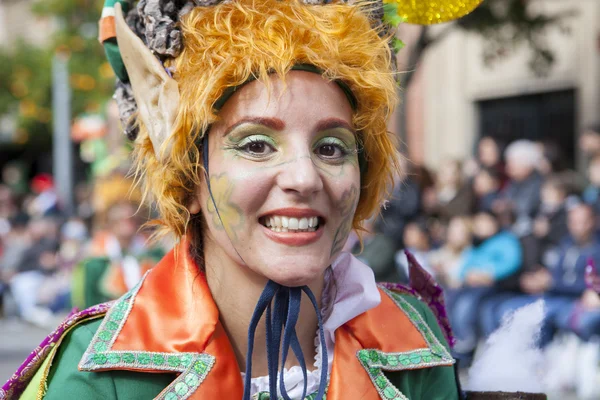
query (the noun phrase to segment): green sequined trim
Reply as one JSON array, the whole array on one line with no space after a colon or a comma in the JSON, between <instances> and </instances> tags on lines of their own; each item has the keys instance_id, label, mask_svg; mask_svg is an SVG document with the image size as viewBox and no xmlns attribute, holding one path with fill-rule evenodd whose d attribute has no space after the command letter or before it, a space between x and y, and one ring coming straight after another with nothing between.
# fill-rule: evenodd
<instances>
[{"instance_id":1,"label":"green sequined trim","mask_svg":"<svg viewBox=\"0 0 600 400\"><path fill-rule=\"evenodd\" d=\"M179 376L168 386L161 393L155 400L183 400L189 398L205 379L215 363L215 357L204 353L167 353L136 351L121 351L111 350L129 315L133 306L134 300L145 277L144 276L138 285L116 302L106 315L104 319L79 363L80 370L89 371L112 369L143 370L155 370L173 372L180 372Z\"/></svg>"},{"instance_id":2,"label":"green sequined trim","mask_svg":"<svg viewBox=\"0 0 600 400\"><path fill-rule=\"evenodd\" d=\"M437 338L429 326L424 320L420 313L407 301L400 295L392 292L384 288L382 289L394 302L411 320L422 335L429 347L430 352L434 355L441 357L441 365L452 365L455 361L448 350ZM428 360L423 362L427 364Z\"/></svg>"},{"instance_id":3,"label":"green sequined trim","mask_svg":"<svg viewBox=\"0 0 600 400\"><path fill-rule=\"evenodd\" d=\"M397 371L439 366L448 366L454 364L454 360L448 351L437 338L423 318L413 306L401 296L382 288L381 288L410 319L426 341L428 348L417 349L407 352L388 353L375 349L365 349L357 351L357 358L368 374L381 398L385 400L408 400L388 379L382 371Z\"/></svg>"},{"instance_id":4,"label":"green sequined trim","mask_svg":"<svg viewBox=\"0 0 600 400\"><path fill-rule=\"evenodd\" d=\"M252 398L252 400L270 400L270 394L266 392L262 392L255 394ZM306 398L304 399L307 400L313 400L317 397L318 391L304 397ZM327 388L325 391L325 395L323 396L323 400L326 400L327 396ZM280 400L284 398L280 397L279 397Z\"/></svg>"}]
</instances>

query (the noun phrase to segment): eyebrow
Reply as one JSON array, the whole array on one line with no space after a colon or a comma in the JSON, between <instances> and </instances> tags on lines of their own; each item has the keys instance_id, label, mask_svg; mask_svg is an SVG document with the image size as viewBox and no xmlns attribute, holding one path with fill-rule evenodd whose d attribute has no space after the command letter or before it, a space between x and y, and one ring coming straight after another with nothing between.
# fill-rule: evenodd
<instances>
[{"instance_id":1,"label":"eyebrow","mask_svg":"<svg viewBox=\"0 0 600 400\"><path fill-rule=\"evenodd\" d=\"M253 117L247 117L243 118L234 124L228 127L225 131L224 136L228 135L232 130L241 125L246 123L257 124L265 126L274 130L280 131L285 128L285 123L281 120L277 118Z\"/></svg>"},{"instance_id":2,"label":"eyebrow","mask_svg":"<svg viewBox=\"0 0 600 400\"><path fill-rule=\"evenodd\" d=\"M277 131L281 131L285 129L285 124L282 120L277 118L255 117L247 117L240 120L226 129L223 136L226 136L233 130L239 126L248 123L262 125ZM344 120L337 118L328 118L318 122L316 129L317 132L338 128L344 128L353 133L356 131Z\"/></svg>"},{"instance_id":3,"label":"eyebrow","mask_svg":"<svg viewBox=\"0 0 600 400\"><path fill-rule=\"evenodd\" d=\"M345 121L341 119L337 118L328 118L319 122L316 127L316 131L320 132L321 131L338 128L344 128L348 130L353 133L356 131Z\"/></svg>"}]
</instances>

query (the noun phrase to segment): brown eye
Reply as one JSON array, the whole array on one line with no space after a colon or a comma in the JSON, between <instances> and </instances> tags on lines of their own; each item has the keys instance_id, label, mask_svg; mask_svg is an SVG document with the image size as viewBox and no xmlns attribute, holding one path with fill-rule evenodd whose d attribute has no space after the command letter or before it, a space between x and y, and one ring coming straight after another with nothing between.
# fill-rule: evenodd
<instances>
[{"instance_id":1,"label":"brown eye","mask_svg":"<svg viewBox=\"0 0 600 400\"><path fill-rule=\"evenodd\" d=\"M317 149L316 153L320 156L326 158L339 158L343 156L344 154L343 150L339 148L339 146L332 144L324 144L320 146Z\"/></svg>"},{"instance_id":2,"label":"brown eye","mask_svg":"<svg viewBox=\"0 0 600 400\"><path fill-rule=\"evenodd\" d=\"M271 144L264 140L257 138L252 138L245 143L238 147L241 151L247 154L252 157L265 157L270 155L275 152L275 148Z\"/></svg>"},{"instance_id":3,"label":"brown eye","mask_svg":"<svg viewBox=\"0 0 600 400\"><path fill-rule=\"evenodd\" d=\"M267 147L265 143L263 142L252 142L247 145L247 151L256 154L263 154L267 151Z\"/></svg>"},{"instance_id":4,"label":"brown eye","mask_svg":"<svg viewBox=\"0 0 600 400\"><path fill-rule=\"evenodd\" d=\"M332 145L324 145L319 148L319 155L321 155L327 157L334 157L336 154L336 147Z\"/></svg>"}]
</instances>

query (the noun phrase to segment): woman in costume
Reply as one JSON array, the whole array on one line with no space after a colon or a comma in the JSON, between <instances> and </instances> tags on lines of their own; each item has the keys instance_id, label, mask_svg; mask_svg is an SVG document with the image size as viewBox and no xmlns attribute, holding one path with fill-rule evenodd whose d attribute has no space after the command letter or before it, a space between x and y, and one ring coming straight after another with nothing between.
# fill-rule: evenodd
<instances>
[{"instance_id":1,"label":"woman in costume","mask_svg":"<svg viewBox=\"0 0 600 400\"><path fill-rule=\"evenodd\" d=\"M415 266L411 289L392 285L377 287L371 269L341 250L352 228L360 232L363 221L377 213L399 165L394 136L386 131L386 122L397 100L388 27L405 16L409 21L431 23L455 18L473 9L479 1L403 2L384 5L378 1L359 4L264 0L258 1L141 1L133 9L125 2L107 0L100 34L119 80L117 95L130 138L135 138L136 169L158 208L163 228L180 237L179 244L130 291L121 298L70 316L36 351L2 390L5 397L57 399L268 399L457 399L460 395L447 342L449 335L439 289Z\"/></svg>"}]
</instances>

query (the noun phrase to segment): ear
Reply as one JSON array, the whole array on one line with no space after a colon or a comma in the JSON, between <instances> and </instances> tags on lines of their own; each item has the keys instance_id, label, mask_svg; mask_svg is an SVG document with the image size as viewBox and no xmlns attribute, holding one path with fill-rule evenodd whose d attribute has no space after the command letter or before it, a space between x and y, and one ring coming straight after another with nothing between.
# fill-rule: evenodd
<instances>
[{"instance_id":1,"label":"ear","mask_svg":"<svg viewBox=\"0 0 600 400\"><path fill-rule=\"evenodd\" d=\"M193 214L198 214L201 210L201 205L200 201L199 196L195 193L187 205L187 208L190 214L195 215Z\"/></svg>"},{"instance_id":2,"label":"ear","mask_svg":"<svg viewBox=\"0 0 600 400\"><path fill-rule=\"evenodd\" d=\"M168 154L172 143L167 144L163 149L163 144L167 141L173 129L180 98L177 82L169 76L160 62L128 26L124 19L120 3L118 1L115 5L115 21L118 46L129 77L133 92L138 108L139 117L147 130L156 155L159 160L164 160Z\"/></svg>"}]
</instances>

